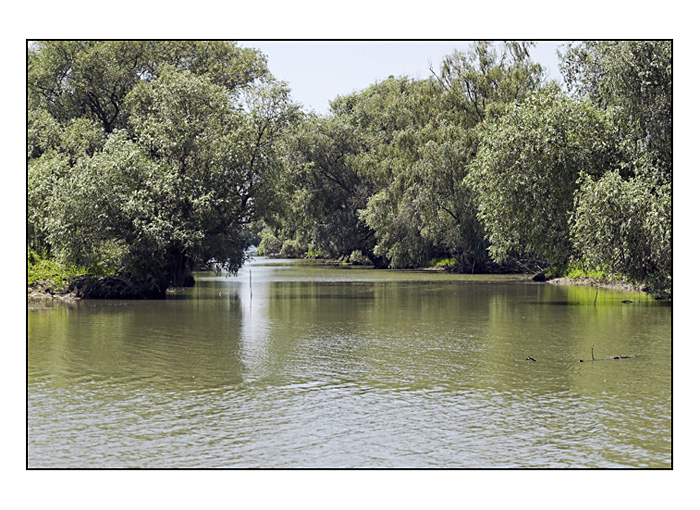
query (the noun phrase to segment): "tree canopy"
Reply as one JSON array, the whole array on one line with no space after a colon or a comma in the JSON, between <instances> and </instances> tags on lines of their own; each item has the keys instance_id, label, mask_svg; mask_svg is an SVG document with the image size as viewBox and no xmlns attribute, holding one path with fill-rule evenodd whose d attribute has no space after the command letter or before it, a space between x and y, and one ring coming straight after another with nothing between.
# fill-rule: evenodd
<instances>
[{"instance_id":1,"label":"tree canopy","mask_svg":"<svg viewBox=\"0 0 700 510\"><path fill-rule=\"evenodd\" d=\"M483 142L468 179L477 191L479 207L478 216L484 223L489 241L491 255L497 260L519 255L545 259L552 263L561 264L567 262L572 252L572 243L569 231L569 213L574 207L574 195L582 175L599 176L605 168L616 167L618 160L613 128L603 111L596 108L586 101L576 101L567 97L554 85L517 104L513 104L502 118L490 125L483 134Z\"/></svg>"},{"instance_id":2,"label":"tree canopy","mask_svg":"<svg viewBox=\"0 0 700 510\"><path fill-rule=\"evenodd\" d=\"M576 264L667 291L671 286L672 84L671 41L588 41L569 44L559 56L566 89L544 79L542 67L530 58L531 42L474 42L468 50L447 54L428 80L391 76L333 100L329 115L305 114L292 102L288 86L272 77L260 52L223 41L42 41L30 44L28 59L28 195L27 240L31 248L65 263L86 265L96 271L115 272L145 284L157 295L170 285L181 285L189 272L211 261L234 273L244 261L246 248L257 236L259 253L330 258L394 268L422 267L437 259L448 260L452 270L466 272L503 270L515 261L536 260L538 265Z\"/></svg>"},{"instance_id":3,"label":"tree canopy","mask_svg":"<svg viewBox=\"0 0 700 510\"><path fill-rule=\"evenodd\" d=\"M64 41L38 44L30 50L29 82L30 108L28 137L29 179L29 240L36 249L45 249L62 261L102 269L109 268L143 283L157 296L170 285L181 286L188 272L213 258L229 272L240 268L248 245L247 228L274 187L271 181L279 166L278 142L285 127L294 119L297 109L291 102L287 88L268 74L261 56L230 43L157 43L135 42L74 43Z\"/></svg>"}]
</instances>

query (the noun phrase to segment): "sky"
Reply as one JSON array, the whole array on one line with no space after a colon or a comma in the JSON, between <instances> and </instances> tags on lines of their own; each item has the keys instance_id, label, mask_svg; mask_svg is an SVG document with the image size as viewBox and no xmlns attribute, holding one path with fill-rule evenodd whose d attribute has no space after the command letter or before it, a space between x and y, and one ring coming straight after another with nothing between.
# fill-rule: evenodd
<instances>
[{"instance_id":1,"label":"sky","mask_svg":"<svg viewBox=\"0 0 700 510\"><path fill-rule=\"evenodd\" d=\"M323 115L328 112L329 102L338 96L361 90L392 75L424 80L430 76L430 62L437 72L444 57L456 49L465 50L470 47L472 41L240 41L240 46L260 49L268 58L268 67L275 77L289 83L293 99L308 109ZM531 52L532 58L547 68L549 78L561 81L558 65L557 48L562 45L563 41L540 41Z\"/></svg>"}]
</instances>

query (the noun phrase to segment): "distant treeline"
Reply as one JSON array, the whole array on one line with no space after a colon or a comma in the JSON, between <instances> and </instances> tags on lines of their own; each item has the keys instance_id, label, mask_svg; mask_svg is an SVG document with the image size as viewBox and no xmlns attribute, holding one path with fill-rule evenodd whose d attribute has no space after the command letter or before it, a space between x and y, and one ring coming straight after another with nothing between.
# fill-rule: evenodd
<instances>
[{"instance_id":1,"label":"distant treeline","mask_svg":"<svg viewBox=\"0 0 700 510\"><path fill-rule=\"evenodd\" d=\"M271 77L261 53L224 42L36 42L29 48L28 211L28 245L34 251L65 264L81 265L94 272L110 272L152 284L157 290L181 284L188 272L214 259L233 272L243 263L245 246L259 239L258 253L340 259L395 268L421 267L437 258L450 259L453 271L478 272L517 260L539 260L554 266L573 265L646 284L656 290L671 290L672 46L670 41L598 41L571 44L562 51L560 67L567 90L545 79L543 69L529 57L530 42L474 43L468 52L453 52L424 81L392 76L363 90L333 100L329 116L306 115L291 100L287 86Z\"/></svg>"}]
</instances>

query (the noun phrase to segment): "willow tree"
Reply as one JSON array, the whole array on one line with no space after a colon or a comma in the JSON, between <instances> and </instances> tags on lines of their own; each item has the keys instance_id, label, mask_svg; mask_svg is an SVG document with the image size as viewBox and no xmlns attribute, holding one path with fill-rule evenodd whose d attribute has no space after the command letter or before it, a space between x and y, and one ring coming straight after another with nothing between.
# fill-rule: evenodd
<instances>
[{"instance_id":1,"label":"willow tree","mask_svg":"<svg viewBox=\"0 0 700 510\"><path fill-rule=\"evenodd\" d=\"M672 122L673 112L672 91L673 87L672 72L672 40L630 40L626 41L587 41L570 45L561 57L561 67L568 89L579 97L586 97L599 107L611 111L615 117L615 121L631 152L631 156L643 165L650 165L661 170L669 177L672 169Z\"/></svg>"},{"instance_id":2,"label":"willow tree","mask_svg":"<svg viewBox=\"0 0 700 510\"><path fill-rule=\"evenodd\" d=\"M479 217L483 222L490 244L489 251L497 262L511 256L545 259L552 264L560 264L568 261L573 252L569 222L581 177L587 175L599 178L607 169L616 168L621 162L614 126L609 116L589 102L571 99L553 85L517 104L511 105L504 115L485 129L477 157L472 164L468 180L476 191L478 199Z\"/></svg>"},{"instance_id":3,"label":"willow tree","mask_svg":"<svg viewBox=\"0 0 700 510\"><path fill-rule=\"evenodd\" d=\"M80 117L92 119L101 123L106 133L126 126L127 116L124 106L128 93L140 82L155 79L168 67L202 76L232 92L264 76L267 70L264 57L256 50L225 41L35 41L30 44L28 55L28 101L30 109L44 109L61 123Z\"/></svg>"},{"instance_id":4,"label":"willow tree","mask_svg":"<svg viewBox=\"0 0 700 510\"><path fill-rule=\"evenodd\" d=\"M572 219L572 234L574 243L583 263L588 267L603 269L610 273L624 276L634 281L644 283L654 290L668 292L672 286L672 210L670 182L661 183L643 174L627 180L616 171L608 171L597 181L589 177L585 179L577 198L575 213Z\"/></svg>"},{"instance_id":5,"label":"willow tree","mask_svg":"<svg viewBox=\"0 0 700 510\"><path fill-rule=\"evenodd\" d=\"M62 261L100 268L107 267L144 284L150 294L161 295L169 285L182 286L188 272L213 258L229 271L236 271L243 262L247 227L274 193L275 172L279 169L278 143L282 131L297 115L286 87L262 71L264 60L235 59L240 53L235 45L227 43L189 45L133 42L117 46L142 59L115 59L118 71L113 74L84 65L102 54L115 52L114 43L77 43L67 46L78 51L68 62L78 62L75 73L55 75L61 83L54 93L30 81L33 99L30 103L37 127L40 122L54 127L50 139L33 141L30 156L30 215L53 255ZM107 123L90 101L93 90L115 95L114 108ZM65 47L40 45L34 58L36 65ZM102 143L89 145L96 126Z\"/></svg>"},{"instance_id":6,"label":"willow tree","mask_svg":"<svg viewBox=\"0 0 700 510\"><path fill-rule=\"evenodd\" d=\"M576 210L572 219L574 242L584 262L594 268L603 268L663 291L670 291L672 274L671 211L672 168L672 41L591 41L571 45L562 57L562 70L570 91L590 101L608 114L615 123L619 145L624 149L625 157L618 168L610 168L600 180L586 179L577 198Z\"/></svg>"},{"instance_id":7,"label":"willow tree","mask_svg":"<svg viewBox=\"0 0 700 510\"><path fill-rule=\"evenodd\" d=\"M525 98L541 85L542 68L529 57L530 43L507 42L501 45L481 41L473 44L468 51L456 51L445 57L439 70L432 79L412 83L407 94L388 96L382 111L401 111L397 105L414 114L406 117L411 120L394 133L383 152L372 151L380 161L389 158L393 161L391 178L382 191L371 198L361 216L377 233L377 251L387 256L395 268L425 265L431 257L446 255L455 259L459 271L483 270L488 258L484 230L477 214L475 194L472 185L465 179L469 165L475 156L479 145L479 133L484 123L500 116L507 105Z\"/></svg>"}]
</instances>

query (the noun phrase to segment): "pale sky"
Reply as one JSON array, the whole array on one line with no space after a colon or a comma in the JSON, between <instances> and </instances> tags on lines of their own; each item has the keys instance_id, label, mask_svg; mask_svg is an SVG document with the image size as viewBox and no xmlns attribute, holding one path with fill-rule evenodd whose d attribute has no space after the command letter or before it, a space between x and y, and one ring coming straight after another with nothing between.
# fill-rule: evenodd
<instances>
[{"instance_id":1,"label":"pale sky","mask_svg":"<svg viewBox=\"0 0 700 510\"><path fill-rule=\"evenodd\" d=\"M430 75L429 64L438 72L443 58L455 49L465 50L470 47L472 41L247 41L240 41L240 46L258 48L268 57L268 67L275 77L290 84L293 99L307 109L312 109L321 114L327 113L329 102L338 96L361 90L392 75L426 80ZM565 42L559 41L540 41L531 53L532 58L548 69L549 78L561 81L556 50Z\"/></svg>"}]
</instances>

